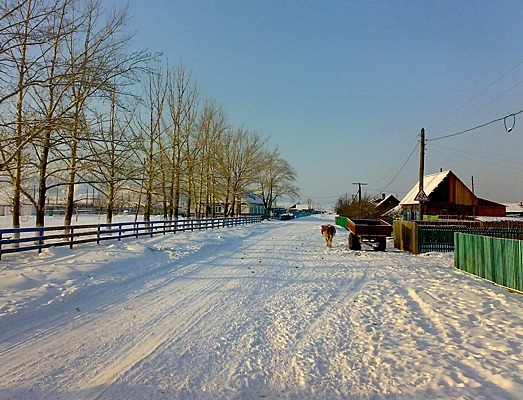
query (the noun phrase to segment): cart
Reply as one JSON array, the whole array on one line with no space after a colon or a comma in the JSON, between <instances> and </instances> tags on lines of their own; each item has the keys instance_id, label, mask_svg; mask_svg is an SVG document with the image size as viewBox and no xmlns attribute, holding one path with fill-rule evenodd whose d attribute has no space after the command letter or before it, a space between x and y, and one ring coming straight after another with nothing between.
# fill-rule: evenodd
<instances>
[{"instance_id":1,"label":"cart","mask_svg":"<svg viewBox=\"0 0 523 400\"><path fill-rule=\"evenodd\" d=\"M392 226L384 220L378 219L365 219L347 218L347 228L349 231L348 245L351 250L361 250L361 242L372 246L375 251L385 251L386 247L386 238L392 234Z\"/></svg>"}]
</instances>

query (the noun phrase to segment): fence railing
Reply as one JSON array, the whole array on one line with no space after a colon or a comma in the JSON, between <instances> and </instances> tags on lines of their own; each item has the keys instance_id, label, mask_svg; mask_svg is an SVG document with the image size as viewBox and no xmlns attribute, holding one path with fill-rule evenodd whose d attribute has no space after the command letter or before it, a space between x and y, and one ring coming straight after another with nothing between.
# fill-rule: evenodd
<instances>
[{"instance_id":1,"label":"fence railing","mask_svg":"<svg viewBox=\"0 0 523 400\"><path fill-rule=\"evenodd\" d=\"M455 233L455 246L454 261L455 267L503 286L523 292L523 240L507 239L459 233Z\"/></svg>"},{"instance_id":2,"label":"fence railing","mask_svg":"<svg viewBox=\"0 0 523 400\"><path fill-rule=\"evenodd\" d=\"M427 224L427 220L420 224L419 221L394 221L394 244L396 248L403 250L410 251L415 254L432 251L443 252L451 252L455 250L454 233L457 232L494 237L513 239L523 239L523 229L512 227L504 227L497 222L490 226L486 222L479 225L470 224L462 222L451 224Z\"/></svg>"},{"instance_id":3,"label":"fence railing","mask_svg":"<svg viewBox=\"0 0 523 400\"><path fill-rule=\"evenodd\" d=\"M99 224L43 227L0 229L0 260L3 254L35 250L41 251L45 248L56 246L67 246L71 248L75 245L92 242L99 243L106 240L121 240L129 237L152 236L156 234L162 234L227 227L261 222L261 216L245 216L241 217L206 219L187 219L164 221L152 221L126 222L107 224Z\"/></svg>"},{"instance_id":4,"label":"fence railing","mask_svg":"<svg viewBox=\"0 0 523 400\"><path fill-rule=\"evenodd\" d=\"M455 250L455 232L501 238L514 239L523 239L523 229L495 228L483 228L456 226L442 226L418 225L418 234L419 252L426 252L434 251L441 252L451 252Z\"/></svg>"}]
</instances>

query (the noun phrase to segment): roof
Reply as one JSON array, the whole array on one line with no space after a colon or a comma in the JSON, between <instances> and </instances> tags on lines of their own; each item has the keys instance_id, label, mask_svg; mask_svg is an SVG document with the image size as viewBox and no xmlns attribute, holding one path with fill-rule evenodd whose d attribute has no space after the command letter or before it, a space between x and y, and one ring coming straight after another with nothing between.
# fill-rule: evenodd
<instances>
[{"instance_id":1,"label":"roof","mask_svg":"<svg viewBox=\"0 0 523 400\"><path fill-rule=\"evenodd\" d=\"M387 203L389 200L395 202L399 202L397 198L393 195L391 194L384 198L385 199L380 198L376 200L376 207L379 207Z\"/></svg>"},{"instance_id":2,"label":"roof","mask_svg":"<svg viewBox=\"0 0 523 400\"><path fill-rule=\"evenodd\" d=\"M446 171L424 176L423 180L424 182L424 191L426 195L430 198L430 194L438 187L445 178L451 174L453 174L451 170ZM415 199L419 191L419 180L416 184L401 201L399 205L412 204L416 204L420 203Z\"/></svg>"},{"instance_id":3,"label":"roof","mask_svg":"<svg viewBox=\"0 0 523 400\"><path fill-rule=\"evenodd\" d=\"M263 199L262 199L259 197L252 194L248 194L242 197L248 204L251 204L264 205Z\"/></svg>"},{"instance_id":4,"label":"roof","mask_svg":"<svg viewBox=\"0 0 523 400\"><path fill-rule=\"evenodd\" d=\"M487 206L491 207L495 206L504 207L508 207L504 204L498 203L488 200L481 198L477 198L478 200L478 205L481 206Z\"/></svg>"},{"instance_id":5,"label":"roof","mask_svg":"<svg viewBox=\"0 0 523 400\"><path fill-rule=\"evenodd\" d=\"M504 205L507 207L506 212L509 213L513 214L514 213L523 213L523 203L519 202L521 203L505 203Z\"/></svg>"}]
</instances>

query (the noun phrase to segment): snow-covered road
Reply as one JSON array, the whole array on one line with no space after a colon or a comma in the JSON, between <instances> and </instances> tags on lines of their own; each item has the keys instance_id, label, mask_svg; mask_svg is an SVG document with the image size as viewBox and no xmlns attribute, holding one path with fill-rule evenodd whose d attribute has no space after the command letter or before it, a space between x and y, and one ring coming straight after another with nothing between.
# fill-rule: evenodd
<instances>
[{"instance_id":1,"label":"snow-covered road","mask_svg":"<svg viewBox=\"0 0 523 400\"><path fill-rule=\"evenodd\" d=\"M241 227L84 246L71 250L63 248L50 249L39 255L28 253L7 256L0 263L0 399L327 399L341 398L359 399L520 399L523 392L523 297L454 269L452 254L434 253L416 256L394 250L389 242L388 252L350 251L347 246L347 233L340 227L330 250L320 234L320 224L334 221L333 216L318 216L283 222L275 221Z\"/></svg>"}]
</instances>

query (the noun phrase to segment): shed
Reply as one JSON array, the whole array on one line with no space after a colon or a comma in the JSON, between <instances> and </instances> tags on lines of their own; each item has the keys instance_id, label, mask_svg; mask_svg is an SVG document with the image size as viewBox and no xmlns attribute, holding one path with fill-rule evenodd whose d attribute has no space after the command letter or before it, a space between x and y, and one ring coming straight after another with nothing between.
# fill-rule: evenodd
<instances>
[{"instance_id":1,"label":"shed","mask_svg":"<svg viewBox=\"0 0 523 400\"><path fill-rule=\"evenodd\" d=\"M424 215L450 215L458 217L463 216L489 216L502 217L506 216L506 206L502 204L479 198L450 170L424 176L424 192L428 196L428 200L425 204ZM400 202L403 213L404 219L416 219L419 208L419 201L415 200L419 190L419 181Z\"/></svg>"}]
</instances>

